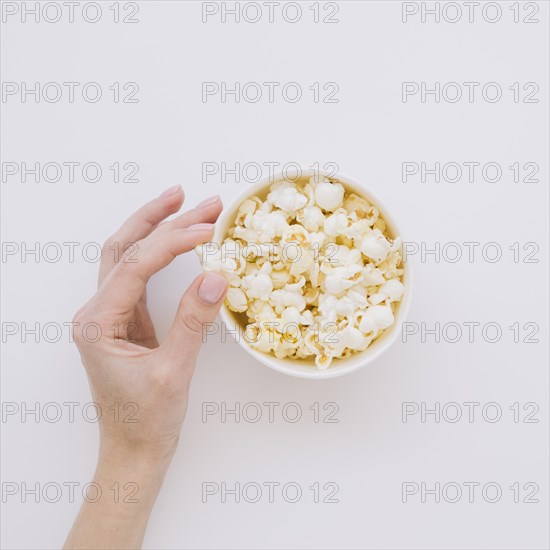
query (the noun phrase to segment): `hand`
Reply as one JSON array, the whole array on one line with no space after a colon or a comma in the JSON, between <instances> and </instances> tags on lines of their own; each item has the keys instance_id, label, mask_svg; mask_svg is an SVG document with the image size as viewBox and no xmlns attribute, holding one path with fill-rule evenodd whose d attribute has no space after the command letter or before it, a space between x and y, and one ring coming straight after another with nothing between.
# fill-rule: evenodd
<instances>
[{"instance_id":1,"label":"hand","mask_svg":"<svg viewBox=\"0 0 550 550\"><path fill-rule=\"evenodd\" d=\"M180 186L168 190L133 214L104 245L100 268L98 291L76 314L74 320L74 337L87 373L94 400L101 408L99 462L94 480L104 484L124 481L116 477L122 475L128 481L141 480L141 505L125 511L109 506L89 508L95 504L85 503L65 547L133 547L141 541L148 516L176 446L187 408L188 390L203 336L203 325L215 319L225 295L227 284L223 276L213 273L202 274L195 279L181 299L176 317L165 340L159 346L146 303L146 284L150 277L167 265L177 256L212 238L214 223L223 209L219 197L212 197L191 210L169 221L162 221L180 209L184 196ZM99 341L91 330L83 330L90 326L99 327ZM112 524L103 534L98 524ZM114 252L127 249L118 261ZM112 412L115 406L122 414L117 418ZM124 535L124 525L131 530ZM131 419L122 421L131 412Z\"/></svg>"}]
</instances>

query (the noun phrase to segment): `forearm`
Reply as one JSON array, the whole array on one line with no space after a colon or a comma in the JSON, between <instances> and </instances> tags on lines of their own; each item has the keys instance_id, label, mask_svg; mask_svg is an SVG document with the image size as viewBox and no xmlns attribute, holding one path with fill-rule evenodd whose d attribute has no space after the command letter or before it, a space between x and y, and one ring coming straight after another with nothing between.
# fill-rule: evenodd
<instances>
[{"instance_id":1,"label":"forearm","mask_svg":"<svg viewBox=\"0 0 550 550\"><path fill-rule=\"evenodd\" d=\"M161 486L172 456L171 452L163 454L159 457L145 454L140 451L121 450L115 447L103 445L100 451L100 456L93 481L101 490L101 497L96 501L96 495L89 495L92 502L84 501L65 544L64 549L133 549L141 547L149 516Z\"/></svg>"}]
</instances>

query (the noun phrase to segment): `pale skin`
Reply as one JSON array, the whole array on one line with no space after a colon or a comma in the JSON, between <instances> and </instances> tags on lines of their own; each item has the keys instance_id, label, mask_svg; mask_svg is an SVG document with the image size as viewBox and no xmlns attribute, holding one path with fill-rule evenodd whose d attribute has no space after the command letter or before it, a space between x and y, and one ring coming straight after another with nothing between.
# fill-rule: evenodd
<instances>
[{"instance_id":1,"label":"pale skin","mask_svg":"<svg viewBox=\"0 0 550 550\"><path fill-rule=\"evenodd\" d=\"M159 344L147 309L146 296L147 281L179 255L212 238L214 225L223 207L219 197L213 197L170 221L163 221L181 208L184 198L183 190L178 186L169 189L134 213L105 244L100 267L97 293L75 314L74 338L82 357L94 400L104 412L117 405L121 407L132 402L132 419L138 422L123 422L125 415L103 414L99 420L100 442L97 465L93 480L102 489L102 497L96 502L84 501L63 548L68 549L132 549L141 547L149 516L176 448L187 408L189 387L203 338L202 326L215 320L227 289L226 281L221 275L209 273L198 276L181 298L176 316L166 338ZM78 329L93 321L101 327L101 339L94 343ZM113 251L117 248L124 250L130 243L137 243L128 250L128 255L117 258ZM120 487L118 499L111 488ZM119 327L114 334L113 326Z\"/></svg>"}]
</instances>

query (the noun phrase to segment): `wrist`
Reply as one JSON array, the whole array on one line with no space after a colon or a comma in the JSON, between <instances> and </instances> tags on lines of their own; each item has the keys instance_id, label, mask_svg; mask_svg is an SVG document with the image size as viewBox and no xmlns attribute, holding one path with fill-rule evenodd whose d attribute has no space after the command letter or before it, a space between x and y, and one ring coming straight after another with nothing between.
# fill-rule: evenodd
<instances>
[{"instance_id":1,"label":"wrist","mask_svg":"<svg viewBox=\"0 0 550 550\"><path fill-rule=\"evenodd\" d=\"M112 438L101 437L98 458L98 464L113 467L121 466L131 471L144 469L148 471L153 470L162 470L168 468L177 447L177 442L163 445L154 445L132 444L125 441L115 440Z\"/></svg>"},{"instance_id":2,"label":"wrist","mask_svg":"<svg viewBox=\"0 0 550 550\"><path fill-rule=\"evenodd\" d=\"M133 448L113 442L101 441L97 466L93 477L93 481L107 499L114 501L110 504L119 506L130 505L131 514L148 516L160 490L174 452L155 450L154 452L148 449L138 448Z\"/></svg>"},{"instance_id":3,"label":"wrist","mask_svg":"<svg viewBox=\"0 0 550 550\"><path fill-rule=\"evenodd\" d=\"M173 455L173 449L146 449L141 446L127 444L102 437L97 466L91 485L95 489L85 500L75 526L69 535L64 548L140 548L149 516L162 484ZM93 540L93 546L89 545Z\"/></svg>"}]
</instances>

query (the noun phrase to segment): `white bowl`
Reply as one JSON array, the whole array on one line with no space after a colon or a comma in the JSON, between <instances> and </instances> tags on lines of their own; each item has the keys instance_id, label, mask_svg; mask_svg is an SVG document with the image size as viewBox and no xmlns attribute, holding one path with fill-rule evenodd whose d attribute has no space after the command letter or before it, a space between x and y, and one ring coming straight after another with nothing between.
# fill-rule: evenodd
<instances>
[{"instance_id":1,"label":"white bowl","mask_svg":"<svg viewBox=\"0 0 550 550\"><path fill-rule=\"evenodd\" d=\"M394 324L389 328L363 352L357 352L347 358L335 359L327 370L320 370L316 367L313 359L280 359L270 354L254 350L243 336L244 327L238 323L236 315L223 304L220 313L221 318L236 340L245 350L260 362L275 370L291 376L314 379L331 378L354 372L372 362L388 349L397 338L410 306L412 285L410 265L404 261L404 272L402 280L405 288L403 299L397 304ZM271 177L267 177L243 190L222 212L217 222L213 239L219 246L226 237L228 229L233 225L239 207L246 198L257 195L264 200L271 184L285 179L280 173ZM401 231L382 202L363 186L356 181L341 174L332 175L321 171L320 175L342 183L345 189L365 198L378 208L391 237L398 236L405 240ZM317 173L312 171L302 171L300 179L308 179Z\"/></svg>"}]
</instances>

